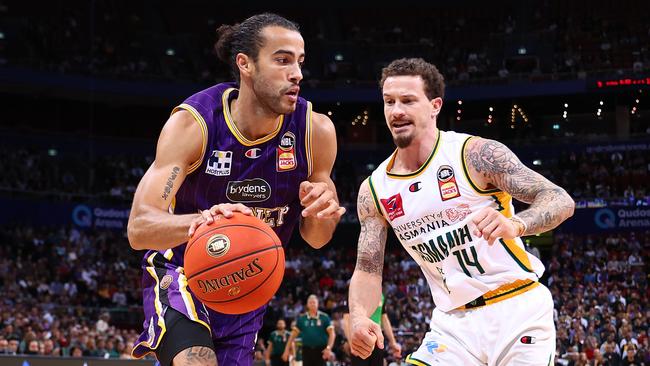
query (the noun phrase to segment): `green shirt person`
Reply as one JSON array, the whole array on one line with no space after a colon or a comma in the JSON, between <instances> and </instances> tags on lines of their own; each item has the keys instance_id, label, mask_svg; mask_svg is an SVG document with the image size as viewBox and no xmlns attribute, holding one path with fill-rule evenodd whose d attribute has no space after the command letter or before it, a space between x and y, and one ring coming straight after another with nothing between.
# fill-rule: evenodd
<instances>
[{"instance_id":1,"label":"green shirt person","mask_svg":"<svg viewBox=\"0 0 650 366\"><path fill-rule=\"evenodd\" d=\"M276 324L276 331L271 332L267 345L265 356L266 363L272 366L287 366L286 362L282 360L282 355L287 345L291 333L286 328L286 324L283 319L279 319Z\"/></svg>"},{"instance_id":2,"label":"green shirt person","mask_svg":"<svg viewBox=\"0 0 650 366\"><path fill-rule=\"evenodd\" d=\"M307 312L299 316L296 321L296 326L292 330L291 335L284 352L282 356L283 360L287 361L290 353L290 345L299 334L302 336L302 342L303 346L302 353L302 357L305 365L316 366L325 365L325 361L330 359L335 338L334 328L328 315L318 310L318 300L317 296L312 294L308 297L307 304Z\"/></svg>"}]
</instances>

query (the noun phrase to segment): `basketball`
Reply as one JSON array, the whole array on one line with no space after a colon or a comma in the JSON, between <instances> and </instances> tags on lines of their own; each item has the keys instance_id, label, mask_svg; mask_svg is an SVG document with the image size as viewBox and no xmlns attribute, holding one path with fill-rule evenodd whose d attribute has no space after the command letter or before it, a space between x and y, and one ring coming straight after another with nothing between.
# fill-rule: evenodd
<instances>
[{"instance_id":1,"label":"basketball","mask_svg":"<svg viewBox=\"0 0 650 366\"><path fill-rule=\"evenodd\" d=\"M230 314L242 314L256 309L267 303L277 291L282 281L285 267L285 257L280 239L270 227L258 218L235 212L232 218L220 217L208 225L204 224L199 227L186 246L184 268L190 289L206 306L221 313Z\"/></svg>"}]
</instances>

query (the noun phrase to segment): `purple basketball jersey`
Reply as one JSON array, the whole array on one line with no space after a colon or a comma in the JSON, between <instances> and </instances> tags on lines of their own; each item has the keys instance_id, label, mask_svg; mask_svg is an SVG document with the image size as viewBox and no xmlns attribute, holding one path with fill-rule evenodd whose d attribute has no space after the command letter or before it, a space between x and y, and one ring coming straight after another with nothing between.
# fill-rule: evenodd
<instances>
[{"instance_id":1,"label":"purple basketball jersey","mask_svg":"<svg viewBox=\"0 0 650 366\"><path fill-rule=\"evenodd\" d=\"M311 103L299 97L295 112L280 117L277 128L267 136L251 141L244 137L233 122L230 112L230 101L237 97L238 91L235 84L225 83L204 90L188 98L173 111L185 110L192 114L201 127L204 145L202 158L190 167L188 175L176 195L172 208L175 214L195 213L220 203L241 203L251 208L256 216L271 226L285 245L289 240L295 225L299 222L301 207L298 195L300 183L308 178L312 170L311 143ZM141 357L157 348L166 330L164 319L165 309L171 307L210 329L216 346L219 364L231 364L232 360L240 359L239 364L252 363L253 349L257 332L261 326L265 307L243 315L228 315L219 313L205 307L190 291L183 270L183 258L186 244L164 251L148 251L143 260L143 301L145 315L144 330L132 352L135 357Z\"/></svg>"}]
</instances>

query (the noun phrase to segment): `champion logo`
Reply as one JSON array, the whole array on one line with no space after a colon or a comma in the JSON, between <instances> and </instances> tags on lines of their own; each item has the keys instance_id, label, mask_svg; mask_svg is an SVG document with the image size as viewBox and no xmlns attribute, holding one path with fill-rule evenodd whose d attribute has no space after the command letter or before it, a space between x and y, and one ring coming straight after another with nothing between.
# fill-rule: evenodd
<instances>
[{"instance_id":1,"label":"champion logo","mask_svg":"<svg viewBox=\"0 0 650 366\"><path fill-rule=\"evenodd\" d=\"M418 192L421 188L421 181L420 183L419 181L414 183L409 186L409 191L412 192Z\"/></svg>"},{"instance_id":2,"label":"champion logo","mask_svg":"<svg viewBox=\"0 0 650 366\"><path fill-rule=\"evenodd\" d=\"M261 149L259 148L251 148L245 152L245 156L250 159L256 159L260 157L261 155Z\"/></svg>"},{"instance_id":3,"label":"champion logo","mask_svg":"<svg viewBox=\"0 0 650 366\"><path fill-rule=\"evenodd\" d=\"M520 338L521 343L526 344L532 344L536 343L536 338L531 336L524 336Z\"/></svg>"}]
</instances>

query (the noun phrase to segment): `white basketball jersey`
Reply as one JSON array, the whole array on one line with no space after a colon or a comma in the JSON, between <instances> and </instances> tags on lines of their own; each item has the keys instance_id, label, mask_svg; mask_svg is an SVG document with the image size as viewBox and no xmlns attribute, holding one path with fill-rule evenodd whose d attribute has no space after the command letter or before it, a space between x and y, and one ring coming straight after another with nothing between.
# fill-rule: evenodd
<instances>
[{"instance_id":1,"label":"white basketball jersey","mask_svg":"<svg viewBox=\"0 0 650 366\"><path fill-rule=\"evenodd\" d=\"M415 172L408 174L390 174L397 151L379 166L368 180L376 206L390 224L405 249L421 267L431 289L435 305L443 311L449 311L464 305L489 292L512 283L514 294L517 283L537 281L544 271L544 266L536 257L526 252L521 239L507 240L500 239L490 246L485 239L473 235L475 227L471 221L472 216L484 207L492 207L508 217L513 216L512 196L498 189L481 190L470 180L463 156L465 145L472 136L453 132L439 131L435 147L426 162Z\"/></svg>"}]
</instances>

